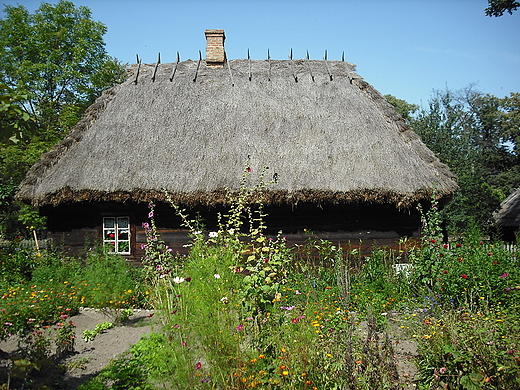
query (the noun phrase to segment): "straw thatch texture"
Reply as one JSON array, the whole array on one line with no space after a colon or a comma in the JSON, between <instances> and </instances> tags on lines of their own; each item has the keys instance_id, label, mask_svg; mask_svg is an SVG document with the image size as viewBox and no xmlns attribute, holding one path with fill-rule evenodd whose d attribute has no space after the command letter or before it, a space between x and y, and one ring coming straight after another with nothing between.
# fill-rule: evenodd
<instances>
[{"instance_id":1,"label":"straw thatch texture","mask_svg":"<svg viewBox=\"0 0 520 390\"><path fill-rule=\"evenodd\" d=\"M498 225L504 227L520 227L520 188L509 195L501 204L500 209L495 215L495 219Z\"/></svg>"},{"instance_id":2,"label":"straw thatch texture","mask_svg":"<svg viewBox=\"0 0 520 390\"><path fill-rule=\"evenodd\" d=\"M455 177L432 153L377 91L353 72L353 64L330 61L254 61L234 60L221 69L206 68L204 64L189 60L178 64L172 82L170 77L175 64L161 64L152 83L153 65L142 65L136 82L135 73L123 84L107 91L99 98L73 132L31 169L21 186L18 197L35 205L91 200L122 201L128 200L147 201L164 199L163 189L167 189L176 201L187 204L214 204L226 201L226 188L235 189L239 187L247 155L251 156L252 184L266 165L266 180L278 175L278 182L268 188L268 201L273 203L320 202L363 202L392 203L402 208L435 192L440 196L450 196L457 188Z\"/></svg>"}]
</instances>

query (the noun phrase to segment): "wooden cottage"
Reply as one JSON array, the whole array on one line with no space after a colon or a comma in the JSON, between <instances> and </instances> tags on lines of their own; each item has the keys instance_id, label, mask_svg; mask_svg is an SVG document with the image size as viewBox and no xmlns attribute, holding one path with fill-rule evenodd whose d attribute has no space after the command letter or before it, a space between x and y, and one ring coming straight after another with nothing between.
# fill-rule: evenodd
<instances>
[{"instance_id":1,"label":"wooden cottage","mask_svg":"<svg viewBox=\"0 0 520 390\"><path fill-rule=\"evenodd\" d=\"M48 218L49 237L71 249L83 249L86 241L101 238L117 252L130 257L142 256L141 244L146 240L142 224L148 221L148 201L157 203L156 222L164 240L180 251L188 238L165 198L165 189L177 204L206 216L210 225L216 213L227 205L226 189L238 191L248 155L251 184L255 184L265 166L267 179L277 179L266 191L267 223L271 232L283 231L290 241L304 240L306 228L321 238L343 243L388 244L403 236L418 237L420 225L416 209L417 202L430 199L433 193L442 198L451 196L457 189L456 179L447 166L442 164L378 92L358 75L353 64L341 61L313 60L226 60L223 30L207 30L206 60L189 60L170 64L132 65L128 81L104 92L70 134L32 167L20 187L18 198L39 207Z\"/></svg>"},{"instance_id":2,"label":"wooden cottage","mask_svg":"<svg viewBox=\"0 0 520 390\"><path fill-rule=\"evenodd\" d=\"M516 234L520 228L520 188L514 191L501 203L499 211L494 214L497 227L503 240L512 242L516 241Z\"/></svg>"}]
</instances>

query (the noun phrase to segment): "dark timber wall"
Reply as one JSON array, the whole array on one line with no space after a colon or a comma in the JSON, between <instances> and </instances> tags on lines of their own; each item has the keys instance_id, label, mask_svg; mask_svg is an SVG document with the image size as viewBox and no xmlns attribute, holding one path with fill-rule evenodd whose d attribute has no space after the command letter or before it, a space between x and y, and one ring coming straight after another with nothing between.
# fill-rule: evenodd
<instances>
[{"instance_id":1,"label":"dark timber wall","mask_svg":"<svg viewBox=\"0 0 520 390\"><path fill-rule=\"evenodd\" d=\"M398 211L393 206L376 204L332 205L301 204L297 206L271 206L265 208L268 230L265 234L275 236L280 230L290 244L303 244L312 236L346 246L360 247L367 254L374 243L396 248L400 238L405 236L415 238L419 235L420 218L415 207L406 211ZM92 202L90 203L74 203L54 207L48 206L42 208L42 213L48 217L48 238L52 239L54 245L62 248L71 253L82 254L86 248L94 245L101 240L103 216L130 216L132 255L127 258L137 259L145 255L140 246L146 242L146 235L142 224L149 221L148 217L149 209L147 204L139 203L112 203ZM154 217L161 239L177 252L186 254L188 250L184 245L189 242L188 232L182 225L181 220L169 205L157 204ZM225 214L227 209L220 207L211 208L199 207L188 211L191 218L200 215L208 231L217 229L217 213Z\"/></svg>"}]
</instances>

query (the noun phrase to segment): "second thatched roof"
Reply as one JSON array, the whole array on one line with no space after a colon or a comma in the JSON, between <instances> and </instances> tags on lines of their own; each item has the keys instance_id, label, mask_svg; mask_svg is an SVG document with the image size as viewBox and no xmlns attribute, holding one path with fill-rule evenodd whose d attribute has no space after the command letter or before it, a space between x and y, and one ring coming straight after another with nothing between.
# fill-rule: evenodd
<instances>
[{"instance_id":1,"label":"second thatched roof","mask_svg":"<svg viewBox=\"0 0 520 390\"><path fill-rule=\"evenodd\" d=\"M520 227L520 188L512 192L501 204L500 209L494 216L496 221L499 226L506 227Z\"/></svg>"},{"instance_id":2,"label":"second thatched roof","mask_svg":"<svg viewBox=\"0 0 520 390\"><path fill-rule=\"evenodd\" d=\"M211 205L226 201L226 189L236 190L240 185L244 165L249 155L252 179L267 166L266 179L277 176L277 183L269 187L266 200L273 203L324 202L366 202L391 203L404 208L435 193L440 197L453 195L457 188L456 179L447 166L442 164L378 92L354 72L354 65L345 62L304 60L272 61L232 60L223 68L209 68L202 62L188 60L174 64L149 65L135 66L128 81L105 92L89 109L85 117L66 138L32 167L20 188L18 198L37 206L79 201L150 201L164 199L165 188L178 203Z\"/></svg>"}]
</instances>

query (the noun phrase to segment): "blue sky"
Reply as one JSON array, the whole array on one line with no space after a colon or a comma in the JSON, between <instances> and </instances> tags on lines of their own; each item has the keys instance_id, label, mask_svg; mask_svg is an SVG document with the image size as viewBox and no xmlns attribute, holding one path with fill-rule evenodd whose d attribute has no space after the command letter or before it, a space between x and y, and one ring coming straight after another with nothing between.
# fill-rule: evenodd
<instances>
[{"instance_id":1,"label":"blue sky","mask_svg":"<svg viewBox=\"0 0 520 390\"><path fill-rule=\"evenodd\" d=\"M272 59L287 59L292 48L294 58L304 58L308 49L311 59L321 59L327 49L329 59L339 60L345 51L345 60L357 64L357 72L383 94L391 94L410 103L426 105L433 91L447 88L455 90L474 85L477 90L501 97L520 91L520 10L513 14L495 18L484 16L487 0L336 0L306 1L278 0L272 1L246 0L72 0L75 5L83 5L91 8L93 19L104 23L108 28L105 40L108 53L125 63L134 63L137 53L145 63L154 63L160 51L162 63L175 61L178 51L182 60L197 59L199 49L204 55L205 45L204 29L225 29L227 54L229 59L246 58L248 48L253 59L265 59L269 48ZM32 12L40 5L40 1L27 0L9 1L3 0L3 4L24 5Z\"/></svg>"}]
</instances>

